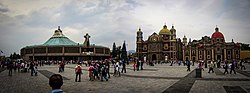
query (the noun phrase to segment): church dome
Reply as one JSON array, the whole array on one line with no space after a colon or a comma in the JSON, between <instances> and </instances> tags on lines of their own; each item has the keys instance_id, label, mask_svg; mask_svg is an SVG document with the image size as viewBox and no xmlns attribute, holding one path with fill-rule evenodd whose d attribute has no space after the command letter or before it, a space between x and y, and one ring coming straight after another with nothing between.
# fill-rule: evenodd
<instances>
[{"instance_id":1,"label":"church dome","mask_svg":"<svg viewBox=\"0 0 250 93\"><path fill-rule=\"evenodd\" d=\"M61 29L60 30L60 26L58 26L58 30L55 30L55 31L52 37L43 44L43 46L52 46L67 45L77 45L77 43L76 43L68 38L69 37L64 36Z\"/></svg>"},{"instance_id":2,"label":"church dome","mask_svg":"<svg viewBox=\"0 0 250 93\"><path fill-rule=\"evenodd\" d=\"M164 25L162 30L160 30L159 34L169 34L170 32L167 28L167 27L168 26Z\"/></svg>"},{"instance_id":3,"label":"church dome","mask_svg":"<svg viewBox=\"0 0 250 93\"><path fill-rule=\"evenodd\" d=\"M224 36L220 31L219 33L219 28L217 27L216 26L215 31L212 35L211 38L224 38Z\"/></svg>"}]
</instances>

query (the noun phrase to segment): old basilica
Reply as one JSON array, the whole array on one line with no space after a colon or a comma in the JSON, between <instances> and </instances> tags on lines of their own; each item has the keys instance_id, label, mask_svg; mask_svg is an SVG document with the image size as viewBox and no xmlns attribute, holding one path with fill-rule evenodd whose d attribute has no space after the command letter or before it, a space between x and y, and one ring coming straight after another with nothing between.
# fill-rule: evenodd
<instances>
[{"instance_id":1,"label":"old basilica","mask_svg":"<svg viewBox=\"0 0 250 93\"><path fill-rule=\"evenodd\" d=\"M220 32L218 27L216 25L215 31L211 36L211 37L207 36L201 37L203 38L199 40L195 40L191 41L191 38L188 43L187 40L186 36L183 37L182 42L180 38L176 38L176 30L173 25L169 30L165 24L162 29L157 33L154 32L152 35L148 36L148 39L144 41L143 38L143 33L140 27L138 31L137 30L136 43L136 54L139 60L156 61L172 61L183 60L181 61L191 60L196 62L199 61L221 61L228 60L226 61L240 60L240 44L238 43L234 43L234 41L230 42L225 42L225 40L224 35Z\"/></svg>"}]
</instances>

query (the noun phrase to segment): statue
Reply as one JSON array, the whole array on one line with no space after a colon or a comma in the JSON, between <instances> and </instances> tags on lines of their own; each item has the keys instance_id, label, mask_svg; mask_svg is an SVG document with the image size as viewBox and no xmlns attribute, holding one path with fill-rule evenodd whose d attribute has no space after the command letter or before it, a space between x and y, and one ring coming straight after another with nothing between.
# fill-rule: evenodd
<instances>
[{"instance_id":1,"label":"statue","mask_svg":"<svg viewBox=\"0 0 250 93\"><path fill-rule=\"evenodd\" d=\"M86 35L83 37L85 38L84 45L88 47L90 46L90 44L89 39L90 37L87 32Z\"/></svg>"}]
</instances>

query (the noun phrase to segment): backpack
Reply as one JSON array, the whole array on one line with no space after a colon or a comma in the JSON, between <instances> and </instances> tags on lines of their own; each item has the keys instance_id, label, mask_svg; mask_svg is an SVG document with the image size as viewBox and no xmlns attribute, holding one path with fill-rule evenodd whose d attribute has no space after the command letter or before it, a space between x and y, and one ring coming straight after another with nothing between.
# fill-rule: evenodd
<instances>
[{"instance_id":1,"label":"backpack","mask_svg":"<svg viewBox=\"0 0 250 93\"><path fill-rule=\"evenodd\" d=\"M76 70L76 72L80 73L82 69L81 68L79 65Z\"/></svg>"}]
</instances>

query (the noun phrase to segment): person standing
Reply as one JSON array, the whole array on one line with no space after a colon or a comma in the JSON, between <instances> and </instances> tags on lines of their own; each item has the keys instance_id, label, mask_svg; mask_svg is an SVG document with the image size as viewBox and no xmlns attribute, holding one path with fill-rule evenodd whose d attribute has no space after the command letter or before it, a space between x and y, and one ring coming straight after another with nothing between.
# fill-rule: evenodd
<instances>
[{"instance_id":1,"label":"person standing","mask_svg":"<svg viewBox=\"0 0 250 93\"><path fill-rule=\"evenodd\" d=\"M13 66L14 70L15 73L17 69L17 62L14 62Z\"/></svg>"},{"instance_id":2,"label":"person standing","mask_svg":"<svg viewBox=\"0 0 250 93\"><path fill-rule=\"evenodd\" d=\"M191 71L190 68L191 63L190 62L188 59L186 62L187 67L187 71Z\"/></svg>"},{"instance_id":3,"label":"person standing","mask_svg":"<svg viewBox=\"0 0 250 93\"><path fill-rule=\"evenodd\" d=\"M61 75L59 74L56 74L52 75L49 79L49 84L52 89L51 93L63 93L63 89L62 91L61 87L63 84L63 79Z\"/></svg>"},{"instance_id":4,"label":"person standing","mask_svg":"<svg viewBox=\"0 0 250 93\"><path fill-rule=\"evenodd\" d=\"M61 72L65 72L64 71L65 64L63 60L61 63Z\"/></svg>"},{"instance_id":5,"label":"person standing","mask_svg":"<svg viewBox=\"0 0 250 93\"><path fill-rule=\"evenodd\" d=\"M204 62L199 62L198 65L198 69L200 69L204 71L203 64L202 63Z\"/></svg>"},{"instance_id":6,"label":"person standing","mask_svg":"<svg viewBox=\"0 0 250 93\"><path fill-rule=\"evenodd\" d=\"M126 62L123 58L122 65L122 69L121 73L124 73L122 72L126 73Z\"/></svg>"},{"instance_id":7,"label":"person standing","mask_svg":"<svg viewBox=\"0 0 250 93\"><path fill-rule=\"evenodd\" d=\"M110 62L108 61L106 61L106 72L108 76L109 79L110 77Z\"/></svg>"},{"instance_id":8,"label":"person standing","mask_svg":"<svg viewBox=\"0 0 250 93\"><path fill-rule=\"evenodd\" d=\"M98 70L97 62L96 64L95 62L93 72L94 76L94 80L96 76L97 79L99 79Z\"/></svg>"},{"instance_id":9,"label":"person standing","mask_svg":"<svg viewBox=\"0 0 250 93\"><path fill-rule=\"evenodd\" d=\"M79 83L81 80L82 69L79 63L75 68L76 78L75 78L75 82L77 82L77 79ZM79 78L78 80L77 78L78 76Z\"/></svg>"},{"instance_id":10,"label":"person standing","mask_svg":"<svg viewBox=\"0 0 250 93\"><path fill-rule=\"evenodd\" d=\"M230 73L231 74L233 70L235 75L236 74L235 67L236 69L235 63L232 63Z\"/></svg>"},{"instance_id":11,"label":"person standing","mask_svg":"<svg viewBox=\"0 0 250 93\"><path fill-rule=\"evenodd\" d=\"M212 61L209 65L209 72L208 72L209 74L211 70L213 74L214 73L213 66L214 68L214 63Z\"/></svg>"},{"instance_id":12,"label":"person standing","mask_svg":"<svg viewBox=\"0 0 250 93\"><path fill-rule=\"evenodd\" d=\"M62 71L62 67L61 63L59 63L58 68L59 71L57 72L61 73Z\"/></svg>"},{"instance_id":13,"label":"person standing","mask_svg":"<svg viewBox=\"0 0 250 93\"><path fill-rule=\"evenodd\" d=\"M224 66L222 67L225 69L224 74L227 73L228 75L228 62L225 62Z\"/></svg>"},{"instance_id":14,"label":"person standing","mask_svg":"<svg viewBox=\"0 0 250 93\"><path fill-rule=\"evenodd\" d=\"M140 67L141 60L139 60L136 65L137 71L139 71L139 67Z\"/></svg>"},{"instance_id":15,"label":"person standing","mask_svg":"<svg viewBox=\"0 0 250 93\"><path fill-rule=\"evenodd\" d=\"M8 70L9 70L9 74L7 75L12 76L13 63L14 62L9 62L7 66Z\"/></svg>"},{"instance_id":16,"label":"person standing","mask_svg":"<svg viewBox=\"0 0 250 93\"><path fill-rule=\"evenodd\" d=\"M118 61L116 64L116 75L120 76L120 66Z\"/></svg>"},{"instance_id":17,"label":"person standing","mask_svg":"<svg viewBox=\"0 0 250 93\"><path fill-rule=\"evenodd\" d=\"M89 75L90 81L93 81L94 79L94 75L93 74L94 66L93 68L92 64L90 64L89 69Z\"/></svg>"},{"instance_id":18,"label":"person standing","mask_svg":"<svg viewBox=\"0 0 250 93\"><path fill-rule=\"evenodd\" d=\"M19 62L17 65L18 72L20 72L21 64Z\"/></svg>"},{"instance_id":19,"label":"person standing","mask_svg":"<svg viewBox=\"0 0 250 93\"><path fill-rule=\"evenodd\" d=\"M106 70L106 66L104 65L102 65L101 70L101 81L103 81L103 77L107 82L108 80Z\"/></svg>"},{"instance_id":20,"label":"person standing","mask_svg":"<svg viewBox=\"0 0 250 93\"><path fill-rule=\"evenodd\" d=\"M135 61L133 65L134 71L136 70L136 63Z\"/></svg>"},{"instance_id":21,"label":"person standing","mask_svg":"<svg viewBox=\"0 0 250 93\"><path fill-rule=\"evenodd\" d=\"M34 62L31 62L29 68L31 71L31 75L32 77L35 72L34 67L35 66Z\"/></svg>"}]
</instances>

